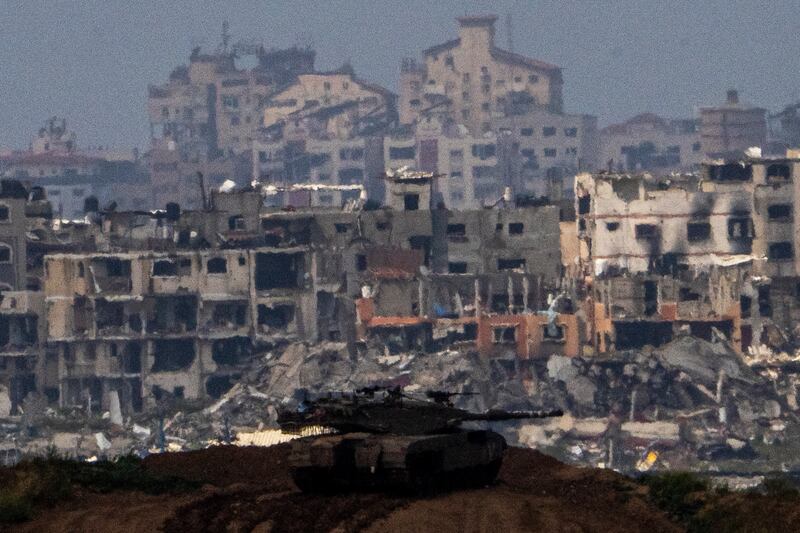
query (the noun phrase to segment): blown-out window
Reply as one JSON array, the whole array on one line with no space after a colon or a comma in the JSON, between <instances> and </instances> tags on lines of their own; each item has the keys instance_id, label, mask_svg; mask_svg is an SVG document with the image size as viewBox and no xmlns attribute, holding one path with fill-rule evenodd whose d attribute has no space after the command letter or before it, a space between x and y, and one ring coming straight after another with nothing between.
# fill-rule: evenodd
<instances>
[{"instance_id":1,"label":"blown-out window","mask_svg":"<svg viewBox=\"0 0 800 533\"><path fill-rule=\"evenodd\" d=\"M227 264L225 258L219 257L214 257L216 258L209 259L207 263L207 270L209 274L227 273Z\"/></svg>"}]
</instances>

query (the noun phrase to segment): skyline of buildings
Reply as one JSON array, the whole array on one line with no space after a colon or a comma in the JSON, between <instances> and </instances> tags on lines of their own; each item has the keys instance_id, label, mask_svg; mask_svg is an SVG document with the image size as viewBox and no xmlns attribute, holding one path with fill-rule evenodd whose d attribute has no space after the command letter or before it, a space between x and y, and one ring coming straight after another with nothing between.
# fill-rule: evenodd
<instances>
[{"instance_id":1,"label":"skyline of buildings","mask_svg":"<svg viewBox=\"0 0 800 533\"><path fill-rule=\"evenodd\" d=\"M141 154L136 151L78 149L75 132L61 132L54 116L26 150L0 150L0 174L44 186L51 200L61 196L55 211L65 218L80 216L85 199L94 195L105 205L115 202L118 207L162 207L171 202L191 208L199 206L210 190L230 181L244 187L255 179L280 186L317 184L322 186L282 197L284 201L315 205L338 205L359 195L353 187L362 186L372 200L383 200L383 183L376 179L385 169L406 166L446 176L437 182L436 200L457 208L473 208L497 201L508 186L516 194L560 198L571 194L570 178L578 172L596 170L673 172L693 170L705 158L758 146L769 154L800 144L796 116L791 104L776 114L740 102L737 90L729 90L725 103L699 108L697 117L665 118L648 112L600 129L595 115L564 112L562 73L558 66L504 49L495 44L496 15L456 17L457 37L420 51L421 60L406 58L399 64L399 94L365 80L370 76L357 75L349 64L327 72L315 69L315 51L309 48L268 49L258 41L230 42L230 35L223 31L223 41L212 53L194 48L187 64L175 67L165 82L148 86L147 112L151 134L150 147Z\"/></svg>"}]
</instances>

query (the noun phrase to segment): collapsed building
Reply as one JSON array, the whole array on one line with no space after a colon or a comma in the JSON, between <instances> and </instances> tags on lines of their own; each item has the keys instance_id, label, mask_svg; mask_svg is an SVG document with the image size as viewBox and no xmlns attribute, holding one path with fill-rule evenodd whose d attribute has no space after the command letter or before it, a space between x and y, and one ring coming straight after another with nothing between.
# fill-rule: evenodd
<instances>
[{"instance_id":1,"label":"collapsed building","mask_svg":"<svg viewBox=\"0 0 800 533\"><path fill-rule=\"evenodd\" d=\"M60 229L62 242L70 240L62 234L80 235L87 244L82 247L37 242L42 281L38 289L7 294L0 309L0 341L8 324L8 345L29 355L31 360L5 379L11 400L7 412L18 412L28 392L38 393L49 405L98 413L117 405L127 414L150 410L165 401L218 399L240 380L243 370L271 347L293 341L345 343L352 355L369 345L393 355L411 350L432 353L450 346L474 350L484 357L529 358L541 354L578 355L585 328L569 297L562 295L560 208L552 205L521 206L505 196L491 209L454 212L433 204L433 185L441 177L428 173L405 171L385 174L385 207L374 208L360 198L345 209L320 207L278 208L265 204L267 186L212 193L208 210L182 211L176 203L158 212L90 212L85 222Z\"/></svg>"},{"instance_id":2,"label":"collapsed building","mask_svg":"<svg viewBox=\"0 0 800 533\"><path fill-rule=\"evenodd\" d=\"M61 225L38 216L40 200L18 198L25 214L26 291L14 281L0 303L0 341L6 339L0 371L0 415L36 412L32 397L60 413L105 414L153 441L151 429L132 426L181 406L185 415L174 415L164 427L184 444L199 445L234 424L246 432L272 420L272 407L311 394L381 383L474 393L461 399L477 409L558 407L580 418L550 427L519 427L518 442L544 447L567 443L593 464L637 465L637 454L656 446L674 463L712 449L744 446L744 442L782 438L782 426L796 410L797 373L768 354L793 353L798 339L792 329L799 280L794 258L794 184L800 158L707 161L701 173L660 177L643 174L580 174L575 181L575 219L565 207L504 193L492 206L477 210L448 210L436 198L438 174L405 170L384 173L382 206L360 194L341 208L310 206L275 207L270 201L271 184L212 192L205 210L184 210L172 203L163 211L90 211L84 221ZM753 421L770 423L763 433Z\"/></svg>"},{"instance_id":3,"label":"collapsed building","mask_svg":"<svg viewBox=\"0 0 800 533\"><path fill-rule=\"evenodd\" d=\"M799 286L795 251L798 246L793 215L800 164L799 153L783 159L748 158L740 161L716 161L704 163L700 173L657 178L648 174L581 174L576 179L577 230L580 241L580 260L591 317L591 334L598 352L664 344L683 327L693 335L710 340L715 331L723 334L743 353L766 344L781 351L792 333Z\"/></svg>"}]
</instances>

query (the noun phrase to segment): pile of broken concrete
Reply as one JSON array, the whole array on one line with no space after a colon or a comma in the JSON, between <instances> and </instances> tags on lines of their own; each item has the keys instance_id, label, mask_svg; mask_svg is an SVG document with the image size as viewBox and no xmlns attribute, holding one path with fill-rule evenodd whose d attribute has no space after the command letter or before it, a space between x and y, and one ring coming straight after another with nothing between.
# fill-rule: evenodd
<instances>
[{"instance_id":1,"label":"pile of broken concrete","mask_svg":"<svg viewBox=\"0 0 800 533\"><path fill-rule=\"evenodd\" d=\"M240 381L214 402L191 409L186 405L120 421L118 414L109 415L104 426L93 429L85 424L71 431L59 430L66 422L55 423L42 416L30 438L17 428L5 427L14 438L14 447L27 454L52 445L64 453L86 457L197 448L229 442L276 426L277 410L295 408L303 399L378 385L403 387L406 394L420 394L433 390L471 393L454 397L457 406L474 411L493 409L526 410L561 408L567 415L550 420L493 423L512 443L544 449L566 460L627 471L664 467L707 467L724 460L754 459L758 444L783 442L797 424L794 382L781 373L754 370L723 339L712 343L685 335L659 348L616 353L605 357L568 358L555 355L548 358L521 360L514 357L486 359L469 350L451 350L435 353L405 353L394 355L363 345L350 350L345 343L290 343L274 346L256 356Z\"/></svg>"}]
</instances>

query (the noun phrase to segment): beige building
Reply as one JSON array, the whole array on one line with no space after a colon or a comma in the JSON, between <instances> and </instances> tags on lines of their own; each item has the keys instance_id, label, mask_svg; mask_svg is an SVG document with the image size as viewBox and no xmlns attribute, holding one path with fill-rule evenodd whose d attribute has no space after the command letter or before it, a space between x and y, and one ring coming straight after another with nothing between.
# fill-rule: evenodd
<instances>
[{"instance_id":1,"label":"beige building","mask_svg":"<svg viewBox=\"0 0 800 533\"><path fill-rule=\"evenodd\" d=\"M153 204L162 210L168 203L175 202L183 208L197 209L202 208L203 191L208 199L211 189L217 188L227 180L238 182L246 182L249 175L249 153L234 156L220 157L210 160L200 156L186 157L177 149L153 148L147 156L152 186ZM202 174L202 179L198 173Z\"/></svg>"},{"instance_id":2,"label":"beige building","mask_svg":"<svg viewBox=\"0 0 800 533\"><path fill-rule=\"evenodd\" d=\"M450 209L472 209L496 202L503 193L503 184L498 165L496 136L492 133L477 137L471 135L465 127L451 124L446 126L436 117L422 118L413 128L401 128L384 139L384 159L388 168L395 169L405 166L442 176L434 181L434 205L442 202Z\"/></svg>"},{"instance_id":3,"label":"beige building","mask_svg":"<svg viewBox=\"0 0 800 533\"><path fill-rule=\"evenodd\" d=\"M495 119L494 124L497 130L499 161L503 183L519 194L546 196L553 200L557 200L571 192L573 176L582 171L589 171L598 167L599 142L596 116L579 114L553 113L535 106L529 106L505 117Z\"/></svg>"},{"instance_id":4,"label":"beige building","mask_svg":"<svg viewBox=\"0 0 800 533\"><path fill-rule=\"evenodd\" d=\"M496 132L488 132L478 136L472 135L465 126L452 123L449 119L438 114L423 114L414 125L400 127L384 138L384 159L388 168L408 167L443 175L435 184L435 202L443 201L449 209L472 209L497 202L508 186L516 194L547 196L554 200L561 198L576 172L595 168L597 153L597 137L596 118L588 115L555 114L541 109L531 109L527 113L498 118L493 121Z\"/></svg>"},{"instance_id":5,"label":"beige building","mask_svg":"<svg viewBox=\"0 0 800 533\"><path fill-rule=\"evenodd\" d=\"M346 113L337 113L333 119L326 121L326 137L348 137L359 129L359 122L386 115L394 116L394 105L395 95L382 87L368 83L355 77L353 73L345 69L341 72L300 74L290 86L272 95L264 105L263 126L267 128L291 120L301 120L306 117L312 117L324 109L331 109L340 106L348 108Z\"/></svg>"},{"instance_id":6,"label":"beige building","mask_svg":"<svg viewBox=\"0 0 800 533\"><path fill-rule=\"evenodd\" d=\"M53 212L57 217L75 220L83 218L85 201L94 196L104 208L113 202L118 209L149 209L152 205L152 195L151 184L136 150L91 149L87 150L78 147L75 133L67 130L66 120L52 116L32 139L30 150L15 151L0 155L0 177L16 179L43 189L52 204Z\"/></svg>"},{"instance_id":7,"label":"beige building","mask_svg":"<svg viewBox=\"0 0 800 533\"><path fill-rule=\"evenodd\" d=\"M766 109L755 107L740 103L737 90L729 90L725 104L717 106L706 107L700 108L700 130L703 153L711 155L745 151L751 147L765 147L767 139Z\"/></svg>"},{"instance_id":8,"label":"beige building","mask_svg":"<svg viewBox=\"0 0 800 533\"><path fill-rule=\"evenodd\" d=\"M254 175L262 184L271 184L277 187L290 187L294 185L315 185L308 188L297 187L286 196L276 196L277 203L297 206L341 206L348 200L359 199L360 188L380 174L382 170L379 140L361 137L348 139L333 138L329 139L306 138L295 140L291 136L287 139L255 141L253 145L253 157ZM377 158L379 162L371 164Z\"/></svg>"},{"instance_id":9,"label":"beige building","mask_svg":"<svg viewBox=\"0 0 800 533\"><path fill-rule=\"evenodd\" d=\"M261 46L236 44L229 48L227 42L213 54L200 53L199 48L192 51L188 65L180 65L172 71L167 82L149 87L147 106L151 133L151 148L147 160L152 180L154 205L162 208L169 202L175 202L184 207L201 208L203 186L207 190L229 180L241 183L249 181L252 142L263 122L263 107L268 98L280 87L292 82L298 74L313 71L315 53L311 50L295 48L267 51ZM257 64L251 68L240 67L237 63L241 57L255 58ZM202 173L204 181L202 187L198 173Z\"/></svg>"},{"instance_id":10,"label":"beige building","mask_svg":"<svg viewBox=\"0 0 800 533\"><path fill-rule=\"evenodd\" d=\"M705 163L698 174L660 178L647 174L583 174L576 177L577 234L580 242L581 263L595 304L593 315L596 343L601 352L613 344L618 348L634 348L646 343L656 345L669 339L684 325L695 335L711 339L715 327L745 351L764 342L768 329L775 325L790 333L800 316L797 294L800 268L796 253L798 246L795 211L800 171L800 157L782 158L753 158Z\"/></svg>"},{"instance_id":11,"label":"beige building","mask_svg":"<svg viewBox=\"0 0 800 533\"><path fill-rule=\"evenodd\" d=\"M222 154L227 155L249 152L255 132L261 124L263 104L276 89L292 81L298 73L312 72L315 54L312 50L293 48L285 50L266 51L260 46L252 50L236 49L213 54L202 54L197 48L192 52L188 66L175 67L165 84L150 86L147 105L154 148L173 141L183 153L200 154L212 159ZM244 55L255 57L257 65L250 69L237 67L236 59Z\"/></svg>"},{"instance_id":12,"label":"beige building","mask_svg":"<svg viewBox=\"0 0 800 533\"><path fill-rule=\"evenodd\" d=\"M275 324L281 321L280 335L302 334L317 324L312 304L317 300L311 286L312 259L305 246L279 250L269 249L196 251L161 254L150 252L83 255L47 255L45 280L47 340L55 356L60 405L67 406L91 404L93 409L107 409L111 393L118 395L126 412L137 411L167 396L190 399L218 397L238 379L252 352L254 344L276 332Z\"/></svg>"},{"instance_id":13,"label":"beige building","mask_svg":"<svg viewBox=\"0 0 800 533\"><path fill-rule=\"evenodd\" d=\"M562 112L562 75L559 67L498 48L494 41L496 16L466 16L458 18L459 37L423 51L423 64L419 65L414 60L404 60L401 69L399 115L401 124L411 124L425 111L442 108L452 120L465 124L476 135L491 130L491 118L505 114L507 108L521 102L530 102L556 113Z\"/></svg>"},{"instance_id":14,"label":"beige building","mask_svg":"<svg viewBox=\"0 0 800 533\"><path fill-rule=\"evenodd\" d=\"M383 184L376 178L383 173L383 132L396 118L394 94L384 88L359 80L349 68L338 72L300 75L295 82L275 95L265 104L264 117L265 128L253 144L252 157L252 176L259 182L285 188L297 185L314 185L314 188L297 188L281 200L295 206L302 205L340 206L348 200L360 198L360 187L366 188L375 199L383 197Z\"/></svg>"},{"instance_id":15,"label":"beige building","mask_svg":"<svg viewBox=\"0 0 800 533\"><path fill-rule=\"evenodd\" d=\"M691 119L667 119L651 113L642 113L624 122L607 126L600 131L600 150L598 166L605 169L621 172L628 171L646 171L667 173L673 171L686 171L698 168L704 157L698 121Z\"/></svg>"}]
</instances>

